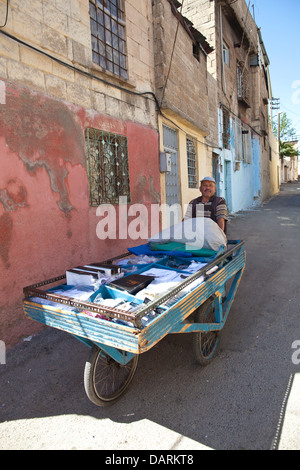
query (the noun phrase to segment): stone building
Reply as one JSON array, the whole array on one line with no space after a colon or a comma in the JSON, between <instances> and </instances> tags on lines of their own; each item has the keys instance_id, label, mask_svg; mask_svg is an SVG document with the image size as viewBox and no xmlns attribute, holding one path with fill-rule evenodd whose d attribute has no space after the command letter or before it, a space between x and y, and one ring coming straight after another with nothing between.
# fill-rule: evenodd
<instances>
[{"instance_id":1,"label":"stone building","mask_svg":"<svg viewBox=\"0 0 300 470\"><path fill-rule=\"evenodd\" d=\"M299 175L298 171L299 163L298 151L299 145L299 140L292 140L290 141L285 141L286 144L290 144L295 150L295 155L288 157L284 157L280 159L280 164L281 162L280 169L281 183L285 183L289 182L298 181L298 177Z\"/></svg>"},{"instance_id":2,"label":"stone building","mask_svg":"<svg viewBox=\"0 0 300 470\"><path fill-rule=\"evenodd\" d=\"M269 61L260 32L244 0L234 2L227 0L185 0L183 12L205 36L214 50L208 57L208 70L215 82L217 90L214 116L211 120L210 135L215 141L217 133L219 145L214 151L216 163L214 171L218 181L218 189L220 194L226 197L230 211L235 212L252 206L266 199L272 194L271 187L277 192L279 188L278 167L278 155L270 161L270 130L268 124L268 100L272 97L269 70ZM275 182L269 179L275 177Z\"/></svg>"},{"instance_id":3,"label":"stone building","mask_svg":"<svg viewBox=\"0 0 300 470\"><path fill-rule=\"evenodd\" d=\"M179 221L190 200L199 195L199 177L212 172L212 147L206 143L206 136L210 134L208 87L207 56L211 53L212 49L202 34L194 28L193 24L181 14L179 2L172 0L157 0L153 5L154 40L155 82L156 95L160 106L159 119L160 151L167 153L171 159L171 170L161 173L161 185L162 203L168 206L179 205Z\"/></svg>"}]
</instances>

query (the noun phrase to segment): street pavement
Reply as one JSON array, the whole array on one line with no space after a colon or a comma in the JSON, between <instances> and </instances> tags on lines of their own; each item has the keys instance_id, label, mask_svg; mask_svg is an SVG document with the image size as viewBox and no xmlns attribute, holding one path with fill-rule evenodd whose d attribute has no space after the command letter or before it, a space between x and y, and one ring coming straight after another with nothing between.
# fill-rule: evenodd
<instances>
[{"instance_id":1,"label":"street pavement","mask_svg":"<svg viewBox=\"0 0 300 470\"><path fill-rule=\"evenodd\" d=\"M260 207L232 216L228 229L228 238L245 240L247 253L246 268L222 335L219 353L210 365L203 368L194 363L190 334L169 335L146 353L140 356L138 369L129 390L115 405L105 408L96 407L86 397L83 386L83 372L89 349L67 333L49 328L32 337L26 338L7 352L5 365L0 365L0 450L25 449L83 449L113 451L130 450L180 451L199 450L300 450L300 286L299 277L300 255L299 245L300 221L300 183L283 184L279 194Z\"/></svg>"}]
</instances>

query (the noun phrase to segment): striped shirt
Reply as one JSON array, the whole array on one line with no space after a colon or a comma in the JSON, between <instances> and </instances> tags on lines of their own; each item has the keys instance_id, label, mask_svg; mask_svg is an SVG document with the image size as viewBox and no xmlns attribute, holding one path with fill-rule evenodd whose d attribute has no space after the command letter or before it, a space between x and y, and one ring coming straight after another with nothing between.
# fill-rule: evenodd
<instances>
[{"instance_id":1,"label":"striped shirt","mask_svg":"<svg viewBox=\"0 0 300 470\"><path fill-rule=\"evenodd\" d=\"M196 212L195 217L206 217L211 218L216 221L221 218L224 218L227 222L228 218L228 214L226 202L224 198L216 196L211 197L208 202L204 203L202 201L202 195L190 202L187 208L186 213L184 217L184 220L188 219L193 217L193 205L196 204ZM214 198L218 198L215 205L216 209L215 214L212 215Z\"/></svg>"}]
</instances>

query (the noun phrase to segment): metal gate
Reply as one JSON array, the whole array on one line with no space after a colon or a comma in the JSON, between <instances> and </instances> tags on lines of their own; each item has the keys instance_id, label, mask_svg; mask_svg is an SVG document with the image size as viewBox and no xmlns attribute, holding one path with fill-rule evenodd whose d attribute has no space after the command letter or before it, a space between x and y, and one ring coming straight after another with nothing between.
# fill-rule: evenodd
<instances>
[{"instance_id":1,"label":"metal gate","mask_svg":"<svg viewBox=\"0 0 300 470\"><path fill-rule=\"evenodd\" d=\"M166 204L170 206L174 204L180 204L180 183L179 179L178 156L178 142L177 131L168 127L163 124L163 137L164 151L171 154L171 171L165 173L165 182Z\"/></svg>"}]
</instances>

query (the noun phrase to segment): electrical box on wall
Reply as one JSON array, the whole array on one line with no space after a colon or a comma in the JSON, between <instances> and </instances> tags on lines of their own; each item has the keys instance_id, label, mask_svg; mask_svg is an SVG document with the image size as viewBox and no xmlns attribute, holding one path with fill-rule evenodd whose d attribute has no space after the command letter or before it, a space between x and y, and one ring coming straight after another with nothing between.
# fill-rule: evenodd
<instances>
[{"instance_id":1,"label":"electrical box on wall","mask_svg":"<svg viewBox=\"0 0 300 470\"><path fill-rule=\"evenodd\" d=\"M160 171L163 172L171 172L171 154L167 152L160 152Z\"/></svg>"}]
</instances>

